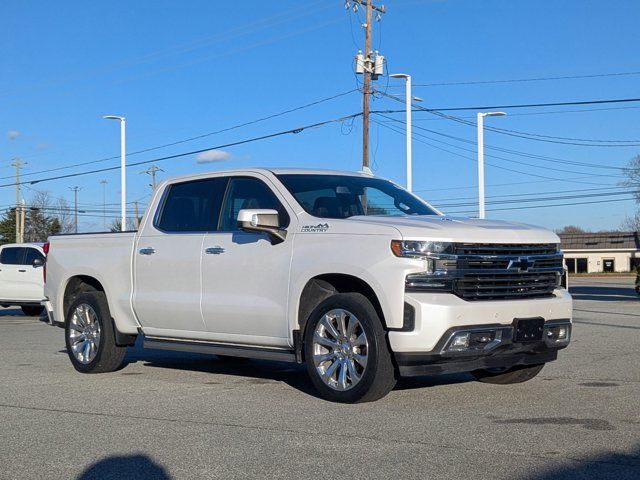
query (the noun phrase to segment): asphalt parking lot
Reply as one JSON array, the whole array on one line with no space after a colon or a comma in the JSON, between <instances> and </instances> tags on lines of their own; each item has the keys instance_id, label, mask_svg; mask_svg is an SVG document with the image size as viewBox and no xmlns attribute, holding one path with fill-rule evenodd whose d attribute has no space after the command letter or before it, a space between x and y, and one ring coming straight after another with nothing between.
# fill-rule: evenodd
<instances>
[{"instance_id":1,"label":"asphalt parking lot","mask_svg":"<svg viewBox=\"0 0 640 480\"><path fill-rule=\"evenodd\" d=\"M63 333L13 309L0 309L0 479L109 478L166 479L201 478L393 478L640 479L640 298L634 294L632 277L570 279L576 303L573 342L554 363L547 365L540 375L528 383L506 386L479 384L465 374L403 380L389 396L373 404L337 405L317 398L302 368L287 364L257 361L229 363L213 357L131 349L124 369L110 374L82 375L74 371L64 350Z\"/></svg>"}]
</instances>

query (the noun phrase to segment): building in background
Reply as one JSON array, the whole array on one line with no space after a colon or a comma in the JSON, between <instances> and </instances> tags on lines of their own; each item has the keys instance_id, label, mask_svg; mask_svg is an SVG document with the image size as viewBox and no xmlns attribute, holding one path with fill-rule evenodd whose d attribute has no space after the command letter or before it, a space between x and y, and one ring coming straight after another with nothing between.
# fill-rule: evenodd
<instances>
[{"instance_id":1,"label":"building in background","mask_svg":"<svg viewBox=\"0 0 640 480\"><path fill-rule=\"evenodd\" d=\"M635 267L640 268L640 236L638 232L601 232L597 233L560 233L561 243L561 248L565 255L565 260L569 273L600 273L629 272Z\"/></svg>"}]
</instances>

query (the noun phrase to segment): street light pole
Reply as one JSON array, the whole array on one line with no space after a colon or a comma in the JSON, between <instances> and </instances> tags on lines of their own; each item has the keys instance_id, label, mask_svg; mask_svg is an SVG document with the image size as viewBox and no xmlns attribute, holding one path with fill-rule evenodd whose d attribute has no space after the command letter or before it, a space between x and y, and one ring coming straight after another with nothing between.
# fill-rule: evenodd
<instances>
[{"instance_id":1,"label":"street light pole","mask_svg":"<svg viewBox=\"0 0 640 480\"><path fill-rule=\"evenodd\" d=\"M483 123L484 117L497 116L504 116L507 114L503 112L477 112L477 136L478 158L478 201L479 219L485 219L485 190L484 167L484 130Z\"/></svg>"},{"instance_id":2,"label":"street light pole","mask_svg":"<svg viewBox=\"0 0 640 480\"><path fill-rule=\"evenodd\" d=\"M126 231L126 120L124 116L107 115L102 118L108 119L119 120L121 127L121 231Z\"/></svg>"},{"instance_id":3,"label":"street light pole","mask_svg":"<svg viewBox=\"0 0 640 480\"><path fill-rule=\"evenodd\" d=\"M419 101L423 100L412 96L412 81L410 75L401 73L391 74L390 77L395 78L405 78L405 96L406 122L406 188L410 193L412 190L412 107L413 101Z\"/></svg>"}]
</instances>

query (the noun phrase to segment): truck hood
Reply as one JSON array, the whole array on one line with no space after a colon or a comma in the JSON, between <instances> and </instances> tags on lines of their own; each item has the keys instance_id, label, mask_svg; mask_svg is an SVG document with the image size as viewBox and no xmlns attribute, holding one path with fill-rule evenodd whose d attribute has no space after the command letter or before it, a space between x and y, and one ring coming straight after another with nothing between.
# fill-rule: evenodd
<instances>
[{"instance_id":1,"label":"truck hood","mask_svg":"<svg viewBox=\"0 0 640 480\"><path fill-rule=\"evenodd\" d=\"M519 223L496 220L486 220L446 216L387 217L381 216L356 216L348 218L351 221L373 225L394 227L399 231L403 239L419 240L424 239L435 241L475 243L560 243L559 237L551 231L541 227Z\"/></svg>"}]
</instances>

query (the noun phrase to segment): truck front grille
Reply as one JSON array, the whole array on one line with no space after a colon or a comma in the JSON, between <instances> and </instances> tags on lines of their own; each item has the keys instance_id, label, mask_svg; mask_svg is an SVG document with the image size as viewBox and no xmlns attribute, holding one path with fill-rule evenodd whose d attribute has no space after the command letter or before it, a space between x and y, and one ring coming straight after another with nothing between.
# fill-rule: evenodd
<instances>
[{"instance_id":1,"label":"truck front grille","mask_svg":"<svg viewBox=\"0 0 640 480\"><path fill-rule=\"evenodd\" d=\"M557 244L482 244L456 243L453 247L453 253L457 255L502 255L506 256L541 255L548 255L557 254Z\"/></svg>"},{"instance_id":2,"label":"truck front grille","mask_svg":"<svg viewBox=\"0 0 640 480\"><path fill-rule=\"evenodd\" d=\"M552 296L554 290L558 284L557 273L553 272L543 273L528 273L466 274L455 282L454 293L465 300L485 300L508 299L518 299L536 297L545 297Z\"/></svg>"},{"instance_id":3,"label":"truck front grille","mask_svg":"<svg viewBox=\"0 0 640 480\"><path fill-rule=\"evenodd\" d=\"M453 284L455 294L467 300L516 299L551 296L558 283L558 276L563 270L563 258L556 244L455 244L454 249L456 257L456 279Z\"/></svg>"},{"instance_id":4,"label":"truck front grille","mask_svg":"<svg viewBox=\"0 0 640 480\"><path fill-rule=\"evenodd\" d=\"M433 255L435 271L413 274L407 277L406 288L411 291L448 291L468 301L499 300L551 297L558 286L560 276L563 272L563 256L555 244L452 244L450 251L445 254Z\"/></svg>"}]
</instances>

